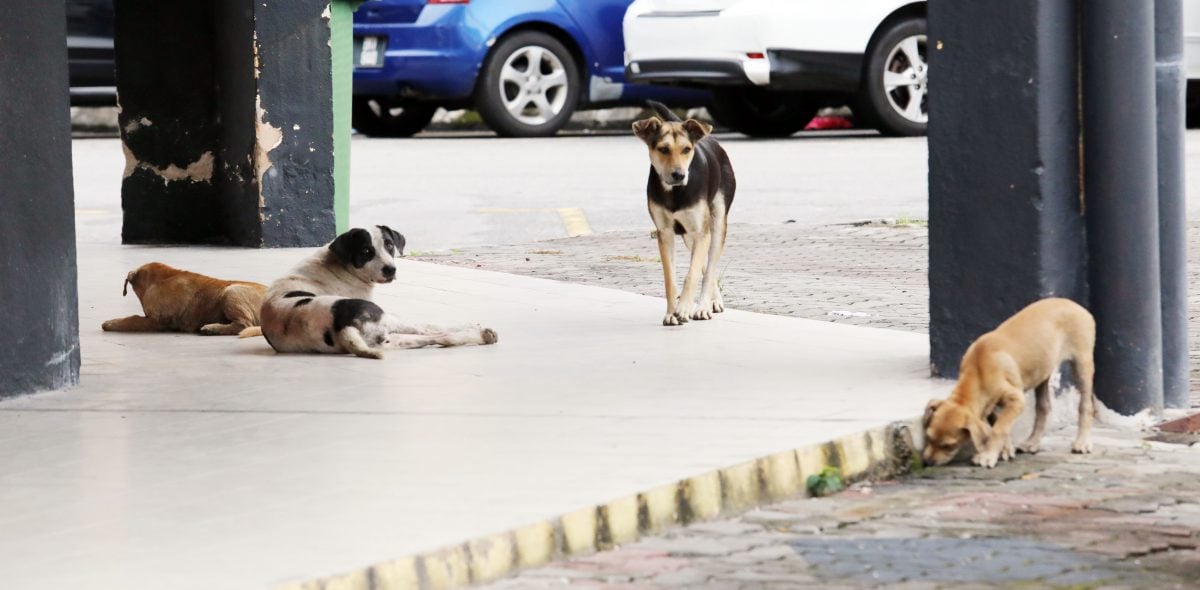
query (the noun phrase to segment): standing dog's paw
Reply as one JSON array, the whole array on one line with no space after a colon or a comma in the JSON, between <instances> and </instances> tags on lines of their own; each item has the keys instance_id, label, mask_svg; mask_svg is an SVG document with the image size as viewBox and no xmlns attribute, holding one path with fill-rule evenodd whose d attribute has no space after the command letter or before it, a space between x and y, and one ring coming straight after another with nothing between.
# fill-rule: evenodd
<instances>
[{"instance_id":1,"label":"standing dog's paw","mask_svg":"<svg viewBox=\"0 0 1200 590\"><path fill-rule=\"evenodd\" d=\"M1040 444L1027 441L1018 446L1015 450L1019 453L1032 454L1037 454L1040 449Z\"/></svg>"},{"instance_id":2,"label":"standing dog's paw","mask_svg":"<svg viewBox=\"0 0 1200 590\"><path fill-rule=\"evenodd\" d=\"M1015 456L1015 450L1011 442L1005 443L1005 445L1000 454L1000 460L1004 461L1008 461L1012 460Z\"/></svg>"},{"instance_id":3,"label":"standing dog's paw","mask_svg":"<svg viewBox=\"0 0 1200 590\"><path fill-rule=\"evenodd\" d=\"M662 323L665 326L677 326L681 325L687 321L685 320L681 320L677 313L669 313L664 316Z\"/></svg>"},{"instance_id":4,"label":"standing dog's paw","mask_svg":"<svg viewBox=\"0 0 1200 590\"><path fill-rule=\"evenodd\" d=\"M498 334L493 330L489 328L484 328L486 329L482 329L480 334L482 339L482 344L486 345L493 344L498 342Z\"/></svg>"},{"instance_id":5,"label":"standing dog's paw","mask_svg":"<svg viewBox=\"0 0 1200 590\"><path fill-rule=\"evenodd\" d=\"M714 301L712 305L712 313L723 313L725 310L725 308L722 301Z\"/></svg>"},{"instance_id":6,"label":"standing dog's paw","mask_svg":"<svg viewBox=\"0 0 1200 590\"><path fill-rule=\"evenodd\" d=\"M689 301L685 303L681 301L676 308L675 314L680 323L685 323L694 317L697 312L697 308L695 304Z\"/></svg>"},{"instance_id":7,"label":"standing dog's paw","mask_svg":"<svg viewBox=\"0 0 1200 590\"><path fill-rule=\"evenodd\" d=\"M1075 440L1072 445L1072 453L1079 454L1087 454L1092 452L1093 446L1090 440Z\"/></svg>"},{"instance_id":8,"label":"standing dog's paw","mask_svg":"<svg viewBox=\"0 0 1200 590\"><path fill-rule=\"evenodd\" d=\"M711 305L703 304L697 308L691 315L690 318L694 320L698 320L703 321L712 319Z\"/></svg>"}]
</instances>

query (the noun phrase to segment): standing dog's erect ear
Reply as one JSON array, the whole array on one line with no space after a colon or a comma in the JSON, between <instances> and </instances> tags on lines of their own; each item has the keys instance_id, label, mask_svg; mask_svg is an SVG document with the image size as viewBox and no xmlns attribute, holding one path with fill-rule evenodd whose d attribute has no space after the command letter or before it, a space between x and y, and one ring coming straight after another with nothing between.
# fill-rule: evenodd
<instances>
[{"instance_id":1,"label":"standing dog's erect ear","mask_svg":"<svg viewBox=\"0 0 1200 590\"><path fill-rule=\"evenodd\" d=\"M361 249L371 247L372 238L370 232L361 228L354 228L338 236L329 246L329 250L343 262L361 268L363 264L357 263L362 257L358 256Z\"/></svg>"},{"instance_id":2,"label":"standing dog's erect ear","mask_svg":"<svg viewBox=\"0 0 1200 590\"><path fill-rule=\"evenodd\" d=\"M648 144L650 144L658 139L658 135L663 123L663 121L657 117L650 117L650 118L633 122L632 128L636 136Z\"/></svg>"},{"instance_id":3,"label":"standing dog's erect ear","mask_svg":"<svg viewBox=\"0 0 1200 590\"><path fill-rule=\"evenodd\" d=\"M712 126L693 119L689 119L683 123L683 127L688 133L690 140L694 143L706 136L712 131Z\"/></svg>"},{"instance_id":4,"label":"standing dog's erect ear","mask_svg":"<svg viewBox=\"0 0 1200 590\"><path fill-rule=\"evenodd\" d=\"M922 421L922 426L928 427L938 407L942 404L944 400L934 399L929 401L925 409Z\"/></svg>"},{"instance_id":5,"label":"standing dog's erect ear","mask_svg":"<svg viewBox=\"0 0 1200 590\"><path fill-rule=\"evenodd\" d=\"M407 241L403 235L387 226L381 225L379 227L385 238L390 239L396 249L394 255L399 256L403 255L404 249Z\"/></svg>"}]
</instances>

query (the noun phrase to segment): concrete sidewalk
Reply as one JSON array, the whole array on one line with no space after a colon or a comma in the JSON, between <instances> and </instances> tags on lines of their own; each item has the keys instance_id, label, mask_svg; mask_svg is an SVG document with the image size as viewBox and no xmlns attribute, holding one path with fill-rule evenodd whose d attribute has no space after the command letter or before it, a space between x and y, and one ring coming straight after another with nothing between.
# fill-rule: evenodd
<instances>
[{"instance_id":1,"label":"concrete sidewalk","mask_svg":"<svg viewBox=\"0 0 1200 590\"><path fill-rule=\"evenodd\" d=\"M926 336L740 312L670 330L660 325L661 300L613 290L407 261L400 265L398 284L379 287L377 300L385 309L419 322L480 322L500 332L498 346L394 352L382 362L347 357L275 355L263 341L184 335L105 334L98 329L102 320L139 312L136 298L119 298L125 272L151 259L219 277L268 282L300 259L306 252L82 245L79 253L83 382L79 389L0 402L0 440L8 450L0 459L0 567L8 587L259 588L347 572L539 523L705 473L910 418L948 385L929 380Z\"/></svg>"}]
</instances>

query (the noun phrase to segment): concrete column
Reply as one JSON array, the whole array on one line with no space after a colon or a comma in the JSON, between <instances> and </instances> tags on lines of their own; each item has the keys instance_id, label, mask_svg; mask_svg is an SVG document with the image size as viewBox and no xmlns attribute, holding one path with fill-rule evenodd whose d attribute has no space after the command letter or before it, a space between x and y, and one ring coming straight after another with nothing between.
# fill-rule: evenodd
<instances>
[{"instance_id":1,"label":"concrete column","mask_svg":"<svg viewBox=\"0 0 1200 590\"><path fill-rule=\"evenodd\" d=\"M1190 383L1188 327L1187 229L1185 184L1184 135L1186 100L1186 73L1184 67L1183 0L1155 0L1155 30L1158 173L1158 214L1162 295L1163 375L1164 406L1176 408L1188 408Z\"/></svg>"},{"instance_id":2,"label":"concrete column","mask_svg":"<svg viewBox=\"0 0 1200 590\"><path fill-rule=\"evenodd\" d=\"M0 125L0 305L4 320L4 345L0 347L0 397L73 386L79 383L80 367L76 257L67 64L65 3L52 2L33 6L12 7L0 21Z\"/></svg>"},{"instance_id":3,"label":"concrete column","mask_svg":"<svg viewBox=\"0 0 1200 590\"><path fill-rule=\"evenodd\" d=\"M123 238L126 243L222 243L256 247L315 246L334 238L337 222L334 202L341 198L344 223L347 182L334 183L337 169L348 179L349 142L335 154L334 73L351 67L347 51L336 66L332 30L335 12L346 13L344 0L309 0L278 2L183 0L115 0L118 95L121 108L120 122L127 159L122 195L125 218ZM343 17L336 26L349 29L351 23ZM339 130L348 139L349 121Z\"/></svg>"},{"instance_id":4,"label":"concrete column","mask_svg":"<svg viewBox=\"0 0 1200 590\"><path fill-rule=\"evenodd\" d=\"M1102 402L1125 415L1148 408L1163 408L1163 318L1162 313L1158 199L1154 24L1154 3L1122 0L1088 0L1080 4L1080 21L1084 175L1089 257L1090 308L1097 321L1095 393Z\"/></svg>"},{"instance_id":5,"label":"concrete column","mask_svg":"<svg viewBox=\"0 0 1200 590\"><path fill-rule=\"evenodd\" d=\"M1086 247L1079 179L1079 128L1077 120L1076 3L1072 0L930 0L929 5L930 85L929 159L931 364L934 375L954 378L968 344L1029 303L1044 296L1060 296L1087 302Z\"/></svg>"}]
</instances>

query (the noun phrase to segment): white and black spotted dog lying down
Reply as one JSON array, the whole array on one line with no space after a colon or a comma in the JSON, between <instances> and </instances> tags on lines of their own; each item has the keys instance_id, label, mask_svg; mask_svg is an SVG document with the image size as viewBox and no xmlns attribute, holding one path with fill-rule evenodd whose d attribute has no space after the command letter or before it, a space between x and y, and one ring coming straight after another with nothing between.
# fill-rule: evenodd
<instances>
[{"instance_id":1,"label":"white and black spotted dog lying down","mask_svg":"<svg viewBox=\"0 0 1200 590\"><path fill-rule=\"evenodd\" d=\"M361 357L381 359L386 348L398 349L496 343L499 337L493 330L474 325L447 327L405 324L395 316L387 313L370 300L376 283L390 283L396 276L395 260L402 255L405 241L401 234L385 226L350 229L269 286L261 308L261 333L276 352L351 353ZM255 336L258 329L252 328L242 332L242 336Z\"/></svg>"}]
</instances>

